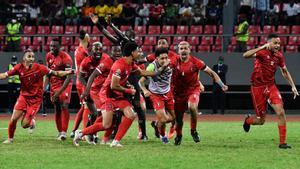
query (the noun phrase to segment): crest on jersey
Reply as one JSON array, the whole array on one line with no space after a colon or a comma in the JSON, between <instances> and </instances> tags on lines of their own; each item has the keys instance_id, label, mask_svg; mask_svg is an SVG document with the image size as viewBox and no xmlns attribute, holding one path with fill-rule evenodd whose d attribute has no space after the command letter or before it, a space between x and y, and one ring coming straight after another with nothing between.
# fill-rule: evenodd
<instances>
[{"instance_id":1,"label":"crest on jersey","mask_svg":"<svg viewBox=\"0 0 300 169\"><path fill-rule=\"evenodd\" d=\"M115 75L119 77L121 76L121 71L122 70L118 69L116 70L114 75Z\"/></svg>"},{"instance_id":2,"label":"crest on jersey","mask_svg":"<svg viewBox=\"0 0 300 169\"><path fill-rule=\"evenodd\" d=\"M270 59L270 57L271 56L267 55L267 59Z\"/></svg>"}]
</instances>

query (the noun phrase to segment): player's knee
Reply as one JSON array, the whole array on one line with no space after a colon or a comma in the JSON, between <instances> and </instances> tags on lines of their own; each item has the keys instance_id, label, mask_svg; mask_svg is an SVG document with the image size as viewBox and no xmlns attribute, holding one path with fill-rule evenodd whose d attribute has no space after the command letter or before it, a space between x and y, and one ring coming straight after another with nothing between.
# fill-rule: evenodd
<instances>
[{"instance_id":1,"label":"player's knee","mask_svg":"<svg viewBox=\"0 0 300 169\"><path fill-rule=\"evenodd\" d=\"M196 106L190 106L189 108L189 112L190 111L192 115L197 113L198 110Z\"/></svg>"},{"instance_id":2,"label":"player's knee","mask_svg":"<svg viewBox=\"0 0 300 169\"><path fill-rule=\"evenodd\" d=\"M103 122L103 126L105 129L109 129L112 125L112 122Z\"/></svg>"}]
</instances>

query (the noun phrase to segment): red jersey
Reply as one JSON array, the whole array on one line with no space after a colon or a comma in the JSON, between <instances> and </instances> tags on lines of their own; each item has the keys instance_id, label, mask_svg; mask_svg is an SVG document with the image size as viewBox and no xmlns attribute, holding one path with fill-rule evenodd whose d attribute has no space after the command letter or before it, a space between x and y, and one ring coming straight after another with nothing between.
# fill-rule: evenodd
<instances>
[{"instance_id":1,"label":"red jersey","mask_svg":"<svg viewBox=\"0 0 300 169\"><path fill-rule=\"evenodd\" d=\"M89 55L87 50L82 46L80 45L75 51L75 64L76 72L76 76L78 75L80 66L83 59L87 57L89 56L87 55Z\"/></svg>"},{"instance_id":2,"label":"red jersey","mask_svg":"<svg viewBox=\"0 0 300 169\"><path fill-rule=\"evenodd\" d=\"M46 56L46 62L48 66L51 70L60 71L64 71L69 68L72 68L73 62L70 56L66 52L62 51L60 51L58 55L59 56L55 56L50 52L48 52ZM61 77L51 76L50 78L51 88L54 89L60 88L63 84L66 78L67 77Z\"/></svg>"},{"instance_id":3,"label":"red jersey","mask_svg":"<svg viewBox=\"0 0 300 169\"><path fill-rule=\"evenodd\" d=\"M14 67L13 69L6 72L8 76L19 75L21 83L21 88L20 95L27 97L37 97L42 98L43 92L43 79L44 75L46 75L50 73L50 69L43 65L35 63L32 64L31 68L27 69L26 68L22 63L20 63L15 66Z\"/></svg>"},{"instance_id":4,"label":"red jersey","mask_svg":"<svg viewBox=\"0 0 300 169\"><path fill-rule=\"evenodd\" d=\"M178 63L179 57L176 52L175 52L171 50L168 51L168 56L170 60L170 67L172 68L176 68L176 67ZM153 62L156 58L154 53L150 54L146 57L146 58L148 62Z\"/></svg>"},{"instance_id":5,"label":"red jersey","mask_svg":"<svg viewBox=\"0 0 300 169\"><path fill-rule=\"evenodd\" d=\"M255 55L254 67L253 72L251 78L251 82L253 86L271 85L275 83L275 74L277 67L278 66L282 68L285 67L285 63L284 58L281 52L272 53L271 51L267 50L264 49L257 52Z\"/></svg>"},{"instance_id":6,"label":"red jersey","mask_svg":"<svg viewBox=\"0 0 300 169\"><path fill-rule=\"evenodd\" d=\"M120 79L119 84L124 87L126 86L126 83L131 72L136 70L139 69L137 65L133 63L132 64L128 64L125 59L124 57L123 57L114 62L114 63L111 68L110 72L102 87L101 92L103 94L108 98L116 98L116 99L124 97L122 92L118 91L112 90L110 86L111 85L112 77L115 76L119 77Z\"/></svg>"},{"instance_id":7,"label":"red jersey","mask_svg":"<svg viewBox=\"0 0 300 169\"><path fill-rule=\"evenodd\" d=\"M204 70L206 67L205 63L203 61L192 56L189 56L189 60L186 62L182 62L180 59L179 61L175 71L176 72L175 93L177 92L181 93L184 91L192 90L197 89L200 87L199 78L198 74L200 70Z\"/></svg>"},{"instance_id":8,"label":"red jersey","mask_svg":"<svg viewBox=\"0 0 300 169\"><path fill-rule=\"evenodd\" d=\"M111 68L113 64L113 60L107 55L108 56L103 59L101 59L100 63L96 68L96 69L100 74L100 75L96 77L92 85L91 90L97 90L99 91L102 87L105 81L109 74Z\"/></svg>"}]
</instances>

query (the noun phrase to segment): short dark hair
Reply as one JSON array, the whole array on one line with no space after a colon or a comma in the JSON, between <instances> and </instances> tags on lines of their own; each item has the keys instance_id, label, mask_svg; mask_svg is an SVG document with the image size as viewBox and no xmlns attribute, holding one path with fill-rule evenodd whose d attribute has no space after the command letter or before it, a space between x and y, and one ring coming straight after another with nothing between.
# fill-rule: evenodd
<instances>
[{"instance_id":1,"label":"short dark hair","mask_svg":"<svg viewBox=\"0 0 300 169\"><path fill-rule=\"evenodd\" d=\"M168 38L164 36L160 36L158 39L158 41L161 40L166 40L167 42L168 43L169 43Z\"/></svg>"},{"instance_id":2,"label":"short dark hair","mask_svg":"<svg viewBox=\"0 0 300 169\"><path fill-rule=\"evenodd\" d=\"M168 49L166 48L157 48L155 51L155 57L161 56L159 55L165 53L168 54Z\"/></svg>"},{"instance_id":3,"label":"short dark hair","mask_svg":"<svg viewBox=\"0 0 300 169\"><path fill-rule=\"evenodd\" d=\"M280 37L276 34L269 34L267 38L267 40L269 40L273 38L277 38Z\"/></svg>"},{"instance_id":4,"label":"short dark hair","mask_svg":"<svg viewBox=\"0 0 300 169\"><path fill-rule=\"evenodd\" d=\"M84 30L80 30L79 35L79 37L82 41L84 39L86 35L86 31Z\"/></svg>"},{"instance_id":5,"label":"short dark hair","mask_svg":"<svg viewBox=\"0 0 300 169\"><path fill-rule=\"evenodd\" d=\"M130 56L132 52L138 48L139 47L137 43L135 42L130 42L132 41L128 42L124 45L123 49L122 53L123 51L124 56Z\"/></svg>"}]
</instances>

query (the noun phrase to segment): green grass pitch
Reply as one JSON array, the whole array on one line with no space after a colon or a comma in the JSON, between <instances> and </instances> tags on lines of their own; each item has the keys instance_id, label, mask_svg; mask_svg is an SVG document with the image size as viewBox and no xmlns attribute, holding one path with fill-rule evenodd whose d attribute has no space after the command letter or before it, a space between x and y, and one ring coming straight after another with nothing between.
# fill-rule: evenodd
<instances>
[{"instance_id":1,"label":"green grass pitch","mask_svg":"<svg viewBox=\"0 0 300 169\"><path fill-rule=\"evenodd\" d=\"M106 145L101 145L91 146L82 141L80 147L74 147L69 137L64 143L54 139L57 134L54 121L37 121L37 127L33 135L28 134L26 130L22 129L18 123L17 131L15 135L15 142L11 145L6 145L0 144L0 169L15 169L19 168L32 169L39 168L62 169L83 169L87 168L120 169L132 169L136 168L143 169L191 169L206 168L243 169L252 169L256 168L265 169L290 169L295 169L300 168L300 123L294 122L288 123L288 137L287 141L293 148L285 151L278 148L278 133L277 124L273 122L267 122L264 126L252 127L249 133L244 133L241 122L198 122L198 131L201 135L201 144L194 143L189 133L189 124L185 122L184 135L182 145L178 146L173 146L173 139L168 145L163 145L160 140L154 137L153 131L148 121L148 130L149 142L140 142L136 139L137 133L137 123L134 123L129 131L122 141L124 148L111 148ZM2 142L7 136L7 130L3 129L7 127L7 120L0 120L0 138Z\"/></svg>"}]
</instances>

